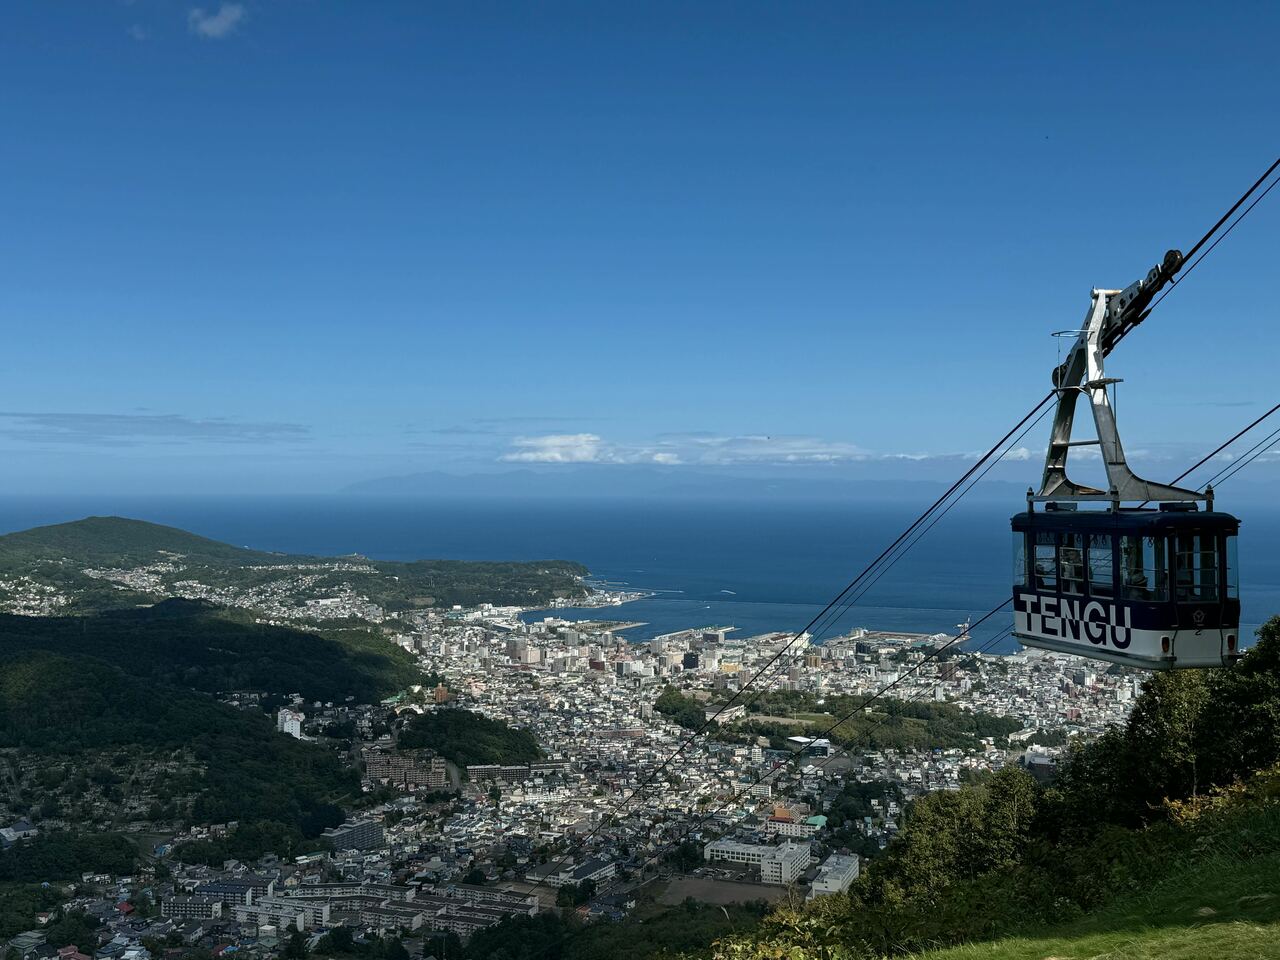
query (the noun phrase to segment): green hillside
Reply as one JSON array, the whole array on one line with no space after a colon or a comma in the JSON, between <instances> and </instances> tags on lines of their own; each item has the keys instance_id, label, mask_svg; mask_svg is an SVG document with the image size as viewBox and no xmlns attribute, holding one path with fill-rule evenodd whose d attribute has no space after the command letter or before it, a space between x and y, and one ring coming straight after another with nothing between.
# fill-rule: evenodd
<instances>
[{"instance_id":1,"label":"green hillside","mask_svg":"<svg viewBox=\"0 0 1280 960\"><path fill-rule=\"evenodd\" d=\"M382 638L348 631L342 642L298 630L257 624L201 602L168 599L152 607L77 617L0 617L0 771L13 788L0 797L3 814L72 823L74 830L105 835L131 821L176 825L239 821L244 825L225 842L197 847L185 854L189 860L294 852L342 819L341 804L359 796L358 780L333 749L292 739L276 731L271 717L259 710L240 710L215 701L211 694L231 690L303 695L307 700L374 702L421 678L411 658ZM70 856L30 854L50 870ZM15 870L12 852L0 858L0 879Z\"/></svg>"},{"instance_id":2,"label":"green hillside","mask_svg":"<svg viewBox=\"0 0 1280 960\"><path fill-rule=\"evenodd\" d=\"M358 780L333 751L277 733L270 718L259 711L241 711L194 692L154 682L101 660L29 650L0 656L0 748L39 761L40 775L14 788L35 815L52 813L87 826L96 814L91 798L127 803L130 793L145 790L150 803L161 810L155 818L188 823L242 821L262 842L244 844L243 853L254 855L273 848L284 854L343 818L338 802L358 795ZM11 870L7 861L22 852L0 856L0 878Z\"/></svg>"},{"instance_id":3,"label":"green hillside","mask_svg":"<svg viewBox=\"0 0 1280 960\"><path fill-rule=\"evenodd\" d=\"M475 712L459 709L447 709L411 716L399 734L398 745L403 749L429 748L459 765L531 763L542 758L536 739L529 731L513 728Z\"/></svg>"},{"instance_id":4,"label":"green hillside","mask_svg":"<svg viewBox=\"0 0 1280 960\"><path fill-rule=\"evenodd\" d=\"M408 653L373 634L345 630L340 641L297 629L259 624L201 602L174 599L141 609L110 611L84 617L25 617L0 615L0 661L18 653L54 650L66 657L82 657L126 668L134 678L211 693L241 689L281 694L300 693L306 700L341 701L352 695L358 702L374 702L421 680L420 673Z\"/></svg>"},{"instance_id":5,"label":"green hillside","mask_svg":"<svg viewBox=\"0 0 1280 960\"><path fill-rule=\"evenodd\" d=\"M199 536L177 528L120 517L90 517L79 520L34 528L0 536L0 562L6 565L67 558L88 564L124 565L127 561L152 562L163 552L183 554L197 559L252 563L278 562L281 555L240 548Z\"/></svg>"},{"instance_id":6,"label":"green hillside","mask_svg":"<svg viewBox=\"0 0 1280 960\"><path fill-rule=\"evenodd\" d=\"M1113 906L1043 933L914 954L920 960L1042 960L1050 956L1063 960L1090 960L1101 957L1134 960L1196 960L1213 957L1239 959L1280 957L1280 854L1245 858L1217 855L1175 871L1147 893L1120 898ZM1252 823L1246 819L1241 829L1251 829Z\"/></svg>"}]
</instances>

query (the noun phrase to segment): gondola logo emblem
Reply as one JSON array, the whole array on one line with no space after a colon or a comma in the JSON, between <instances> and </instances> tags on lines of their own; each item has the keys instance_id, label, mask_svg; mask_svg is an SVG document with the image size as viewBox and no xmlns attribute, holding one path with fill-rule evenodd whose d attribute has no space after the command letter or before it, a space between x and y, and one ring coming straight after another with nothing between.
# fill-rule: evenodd
<instances>
[{"instance_id":1,"label":"gondola logo emblem","mask_svg":"<svg viewBox=\"0 0 1280 960\"><path fill-rule=\"evenodd\" d=\"M1203 609L1198 608L1194 610L1192 617L1194 623L1197 628L1203 627L1206 619L1205 613Z\"/></svg>"},{"instance_id":2,"label":"gondola logo emblem","mask_svg":"<svg viewBox=\"0 0 1280 960\"><path fill-rule=\"evenodd\" d=\"M1097 601L1074 600L1020 592L1015 595L1016 616L1019 626L1032 634L1066 640L1087 641L1094 645L1109 645L1122 650L1128 648L1132 640L1132 617L1129 608L1112 603L1107 605ZM1197 611L1202 619L1203 611Z\"/></svg>"}]
</instances>

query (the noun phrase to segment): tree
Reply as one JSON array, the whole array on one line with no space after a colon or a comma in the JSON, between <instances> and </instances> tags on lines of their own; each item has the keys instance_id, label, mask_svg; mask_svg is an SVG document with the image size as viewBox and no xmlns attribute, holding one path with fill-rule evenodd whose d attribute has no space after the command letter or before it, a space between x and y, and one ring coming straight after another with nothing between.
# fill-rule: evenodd
<instances>
[{"instance_id":1,"label":"tree","mask_svg":"<svg viewBox=\"0 0 1280 960\"><path fill-rule=\"evenodd\" d=\"M290 934L282 954L285 960L305 960L309 955L306 936L299 930L295 928Z\"/></svg>"},{"instance_id":2,"label":"tree","mask_svg":"<svg viewBox=\"0 0 1280 960\"><path fill-rule=\"evenodd\" d=\"M694 698L685 696L675 686L667 685L655 701L654 707L658 712L667 716L681 726L688 729L701 730L706 724L705 707ZM718 723L711 723L708 728L713 733L718 730Z\"/></svg>"},{"instance_id":3,"label":"tree","mask_svg":"<svg viewBox=\"0 0 1280 960\"><path fill-rule=\"evenodd\" d=\"M1175 671L1153 675L1145 682L1124 731L1109 731L1088 745L1072 745L1061 766L1052 797L1059 829L1087 835L1107 821L1131 826L1157 818L1165 800L1178 800L1193 796L1210 780L1202 758L1206 708L1211 697L1206 680L1200 671Z\"/></svg>"},{"instance_id":4,"label":"tree","mask_svg":"<svg viewBox=\"0 0 1280 960\"><path fill-rule=\"evenodd\" d=\"M682 870L686 872L700 866L703 861L703 850L695 840L685 840L673 850L667 854L667 862L678 870Z\"/></svg>"},{"instance_id":5,"label":"tree","mask_svg":"<svg viewBox=\"0 0 1280 960\"><path fill-rule=\"evenodd\" d=\"M398 744L401 749L431 748L444 757L460 765L530 763L542 757L535 737L527 730L510 727L500 721L463 709L444 709L413 716L404 725L399 733Z\"/></svg>"},{"instance_id":6,"label":"tree","mask_svg":"<svg viewBox=\"0 0 1280 960\"><path fill-rule=\"evenodd\" d=\"M885 899L910 898L934 903L950 885L993 871L1007 869L1018 863L1030 840L1038 808L1038 791L1033 777L1015 767L1006 767L983 784L954 792L930 793L912 806L894 850L881 863L879 873Z\"/></svg>"},{"instance_id":7,"label":"tree","mask_svg":"<svg viewBox=\"0 0 1280 960\"><path fill-rule=\"evenodd\" d=\"M561 888L557 896L557 905L568 908L577 907L589 902L595 895L597 888L595 881L588 878L577 884L570 884Z\"/></svg>"},{"instance_id":8,"label":"tree","mask_svg":"<svg viewBox=\"0 0 1280 960\"><path fill-rule=\"evenodd\" d=\"M1177 798L1195 795L1200 785L1197 758L1197 729L1208 698L1208 692L1201 671L1173 671L1159 674L1147 680L1130 716L1125 733L1131 781L1146 789L1139 799L1157 804L1166 797Z\"/></svg>"},{"instance_id":9,"label":"tree","mask_svg":"<svg viewBox=\"0 0 1280 960\"><path fill-rule=\"evenodd\" d=\"M1258 641L1238 664L1229 670L1214 671L1208 681L1210 697L1204 713L1199 742L1199 749L1204 775L1214 783L1225 784L1249 772L1280 761L1280 616L1272 618L1258 630Z\"/></svg>"},{"instance_id":10,"label":"tree","mask_svg":"<svg viewBox=\"0 0 1280 960\"><path fill-rule=\"evenodd\" d=\"M485 872L478 867L473 867L463 878L463 883L474 885L484 885L487 879Z\"/></svg>"},{"instance_id":11,"label":"tree","mask_svg":"<svg viewBox=\"0 0 1280 960\"><path fill-rule=\"evenodd\" d=\"M354 952L354 936L351 928L344 926L338 926L323 935L317 943L317 951L323 954L335 953L344 954Z\"/></svg>"}]
</instances>

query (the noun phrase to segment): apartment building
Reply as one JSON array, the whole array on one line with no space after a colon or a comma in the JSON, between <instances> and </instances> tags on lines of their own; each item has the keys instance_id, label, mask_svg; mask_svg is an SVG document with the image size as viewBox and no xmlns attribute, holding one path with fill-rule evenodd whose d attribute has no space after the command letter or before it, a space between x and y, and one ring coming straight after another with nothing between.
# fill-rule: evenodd
<instances>
[{"instance_id":1,"label":"apartment building","mask_svg":"<svg viewBox=\"0 0 1280 960\"><path fill-rule=\"evenodd\" d=\"M777 846L746 843L729 840L717 840L708 843L704 848L704 860L709 861L719 860L746 864L759 867L761 882L770 884L787 885L799 878L812 863L809 844L787 841Z\"/></svg>"},{"instance_id":2,"label":"apartment building","mask_svg":"<svg viewBox=\"0 0 1280 960\"><path fill-rule=\"evenodd\" d=\"M335 850L366 850L377 849L385 846L384 832L381 822L365 819L363 820L349 820L337 827L329 828L324 831L322 836L331 842Z\"/></svg>"},{"instance_id":3,"label":"apartment building","mask_svg":"<svg viewBox=\"0 0 1280 960\"><path fill-rule=\"evenodd\" d=\"M859 876L860 868L860 859L858 855L831 854L820 866L807 897L810 901L818 896L831 895L844 893Z\"/></svg>"},{"instance_id":4,"label":"apartment building","mask_svg":"<svg viewBox=\"0 0 1280 960\"><path fill-rule=\"evenodd\" d=\"M223 901L214 896L171 896L162 900L160 907L161 916L177 920L200 920L221 918L223 911Z\"/></svg>"}]
</instances>

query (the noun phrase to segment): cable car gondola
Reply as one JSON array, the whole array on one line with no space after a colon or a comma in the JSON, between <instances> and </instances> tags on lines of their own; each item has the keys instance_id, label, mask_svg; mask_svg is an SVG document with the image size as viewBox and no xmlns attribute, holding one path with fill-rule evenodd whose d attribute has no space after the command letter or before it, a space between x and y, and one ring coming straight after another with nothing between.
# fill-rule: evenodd
<instances>
[{"instance_id":1,"label":"cable car gondola","mask_svg":"<svg viewBox=\"0 0 1280 960\"><path fill-rule=\"evenodd\" d=\"M1014 636L1028 646L1155 670L1226 666L1238 659L1239 605L1235 545L1240 521L1214 509L1212 488L1202 492L1145 481L1128 469L1106 387L1119 381L1104 377L1103 360L1119 340L1143 319L1153 296L1182 267L1182 254L1170 250L1161 265L1123 291L1093 290L1090 311L1065 361L1053 371L1057 406L1040 492L1028 491L1027 510L1012 517L1014 556L1013 586ZM1066 475L1067 456L1072 446L1099 445L1110 489L1103 490L1074 483ZM1097 440L1071 441L1071 431L1077 398L1088 397L1097 429Z\"/></svg>"}]
</instances>

